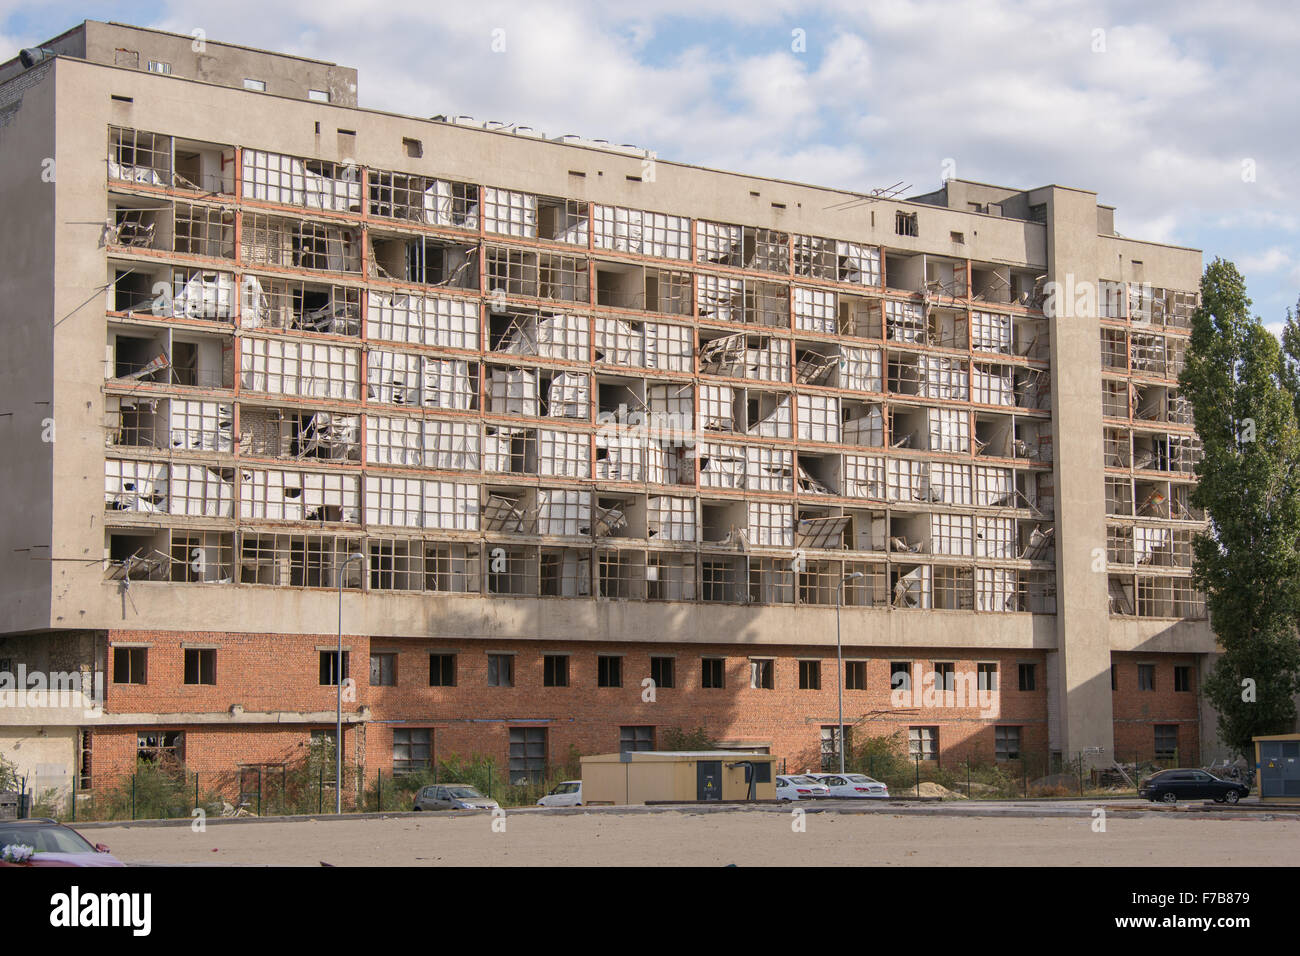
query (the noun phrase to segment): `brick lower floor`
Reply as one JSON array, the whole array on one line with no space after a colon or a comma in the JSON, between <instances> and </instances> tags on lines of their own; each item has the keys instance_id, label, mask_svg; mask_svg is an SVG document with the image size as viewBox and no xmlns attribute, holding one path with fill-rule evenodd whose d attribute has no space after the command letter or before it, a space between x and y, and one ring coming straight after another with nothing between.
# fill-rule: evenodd
<instances>
[{"instance_id":1,"label":"brick lower floor","mask_svg":"<svg viewBox=\"0 0 1300 956\"><path fill-rule=\"evenodd\" d=\"M788 772L817 769L835 760L840 681L849 748L858 748L874 737L895 737L900 750L944 763L1004 761L1046 769L1063 756L1049 752L1046 659L1044 652L934 648L846 648L840 677L834 648L614 642L422 641L348 636L345 643L345 759L369 778L452 758L487 757L512 775L553 773L586 754L669 747L674 732L700 729L719 746L769 751ZM170 748L190 772L236 787L241 767L268 773L302 762L314 735L333 735L336 689L329 676L336 638L328 636L123 631L108 634L109 675L117 651L145 652L143 682L110 682L106 709L119 724L92 729L91 778L103 781L130 774L138 756ZM1184 685L1198 663L1191 655L1113 655L1115 754L1121 761L1166 759L1171 747L1181 762L1197 762L1200 750L1198 696ZM208 653L199 667L194 652Z\"/></svg>"}]
</instances>

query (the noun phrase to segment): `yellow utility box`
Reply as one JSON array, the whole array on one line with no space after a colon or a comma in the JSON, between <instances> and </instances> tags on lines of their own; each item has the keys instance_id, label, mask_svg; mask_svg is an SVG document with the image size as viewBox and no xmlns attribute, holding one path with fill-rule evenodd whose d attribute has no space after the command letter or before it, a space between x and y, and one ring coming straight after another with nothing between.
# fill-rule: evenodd
<instances>
[{"instance_id":1,"label":"yellow utility box","mask_svg":"<svg viewBox=\"0 0 1300 956\"><path fill-rule=\"evenodd\" d=\"M713 802L775 799L774 758L771 754L737 751L689 751L677 752L643 751L585 756L581 758L583 797L584 804L643 804L649 802Z\"/></svg>"}]
</instances>

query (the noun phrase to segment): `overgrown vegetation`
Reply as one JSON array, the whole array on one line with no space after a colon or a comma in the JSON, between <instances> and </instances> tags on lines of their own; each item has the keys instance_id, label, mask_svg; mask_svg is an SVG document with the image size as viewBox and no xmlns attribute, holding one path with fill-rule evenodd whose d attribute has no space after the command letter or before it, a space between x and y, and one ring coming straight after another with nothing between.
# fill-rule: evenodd
<instances>
[{"instance_id":1,"label":"overgrown vegetation","mask_svg":"<svg viewBox=\"0 0 1300 956\"><path fill-rule=\"evenodd\" d=\"M665 729L660 733L659 748L666 751L702 751L713 750L717 748L717 739L710 735L702 725L686 731L678 726Z\"/></svg>"},{"instance_id":2,"label":"overgrown vegetation","mask_svg":"<svg viewBox=\"0 0 1300 956\"><path fill-rule=\"evenodd\" d=\"M581 777L580 752L571 745L565 763L548 765L543 779L537 782L515 784L510 782L506 770L492 757L479 754L462 757L454 753L436 761L432 769L400 774L377 772L368 776L363 809L371 811L399 811L411 809L417 792L423 787L440 783L460 783L472 786L504 807L533 805L560 782Z\"/></svg>"}]
</instances>

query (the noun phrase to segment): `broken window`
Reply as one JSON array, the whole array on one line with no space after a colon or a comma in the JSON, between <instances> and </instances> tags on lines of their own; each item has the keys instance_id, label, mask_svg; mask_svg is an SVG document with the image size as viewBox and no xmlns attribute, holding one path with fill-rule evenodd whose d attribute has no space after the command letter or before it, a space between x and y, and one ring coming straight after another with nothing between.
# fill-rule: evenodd
<instances>
[{"instance_id":1,"label":"broken window","mask_svg":"<svg viewBox=\"0 0 1300 956\"><path fill-rule=\"evenodd\" d=\"M491 545L487 562L487 593L496 595L535 596L539 594L538 567L538 548L530 547ZM513 674L508 685L513 685Z\"/></svg>"},{"instance_id":2,"label":"broken window","mask_svg":"<svg viewBox=\"0 0 1300 956\"><path fill-rule=\"evenodd\" d=\"M437 226L474 230L478 229L478 187L468 183L448 181L410 174L370 169L369 176L370 205L369 210L371 216L419 222Z\"/></svg>"},{"instance_id":3,"label":"broken window","mask_svg":"<svg viewBox=\"0 0 1300 956\"><path fill-rule=\"evenodd\" d=\"M1015 507L1016 492L1012 483L1012 471L1008 468L976 465L973 469L974 487L973 504L982 507Z\"/></svg>"},{"instance_id":4,"label":"broken window","mask_svg":"<svg viewBox=\"0 0 1300 956\"><path fill-rule=\"evenodd\" d=\"M798 276L833 281L838 278L838 264L835 241L819 237L796 234L792 237L794 274Z\"/></svg>"},{"instance_id":5,"label":"broken window","mask_svg":"<svg viewBox=\"0 0 1300 956\"><path fill-rule=\"evenodd\" d=\"M979 404L1012 406L1017 405L1012 366L992 365L974 362L971 367L971 401Z\"/></svg>"},{"instance_id":6,"label":"broken window","mask_svg":"<svg viewBox=\"0 0 1300 956\"><path fill-rule=\"evenodd\" d=\"M360 523L360 480L358 476L338 473L320 473L246 469L241 471L239 492L241 517L271 520Z\"/></svg>"},{"instance_id":7,"label":"broken window","mask_svg":"<svg viewBox=\"0 0 1300 956\"><path fill-rule=\"evenodd\" d=\"M539 429L538 434L538 475L587 479L591 476L591 449L589 437L583 433L544 429Z\"/></svg>"},{"instance_id":8,"label":"broken window","mask_svg":"<svg viewBox=\"0 0 1300 956\"><path fill-rule=\"evenodd\" d=\"M661 541L692 542L697 541L695 503L694 499L688 498L661 496L650 496L647 502L648 514L647 519L649 537Z\"/></svg>"},{"instance_id":9,"label":"broken window","mask_svg":"<svg viewBox=\"0 0 1300 956\"><path fill-rule=\"evenodd\" d=\"M356 561L346 562L347 557L361 549L361 539L321 535L299 534L273 534L242 532L239 538L238 551L239 581L244 584L305 587L338 587L341 575L343 588L361 588L363 584L362 570Z\"/></svg>"},{"instance_id":10,"label":"broken window","mask_svg":"<svg viewBox=\"0 0 1300 956\"><path fill-rule=\"evenodd\" d=\"M105 398L105 441L108 446L152 447L157 448L167 447L169 440L167 428L167 401L163 399L146 399L108 394Z\"/></svg>"},{"instance_id":11,"label":"broken window","mask_svg":"<svg viewBox=\"0 0 1300 956\"><path fill-rule=\"evenodd\" d=\"M1111 328L1103 326L1100 331L1101 339L1101 361L1104 368L1128 371L1128 351L1127 334L1125 330Z\"/></svg>"},{"instance_id":12,"label":"broken window","mask_svg":"<svg viewBox=\"0 0 1300 956\"><path fill-rule=\"evenodd\" d=\"M538 372L532 369L518 368L488 367L486 373L487 410L489 414L535 417L539 414Z\"/></svg>"},{"instance_id":13,"label":"broken window","mask_svg":"<svg viewBox=\"0 0 1300 956\"><path fill-rule=\"evenodd\" d=\"M579 362L590 361L590 326L587 317L546 311L510 310L501 312L493 311L490 316L490 347L494 351Z\"/></svg>"},{"instance_id":14,"label":"broken window","mask_svg":"<svg viewBox=\"0 0 1300 956\"><path fill-rule=\"evenodd\" d=\"M127 128L109 126L108 164L108 178L138 184L165 186L172 186L172 140L170 136Z\"/></svg>"},{"instance_id":15,"label":"broken window","mask_svg":"<svg viewBox=\"0 0 1300 956\"><path fill-rule=\"evenodd\" d=\"M1046 410L1051 408L1051 377L1049 372L1043 369L1021 367L1012 370L1015 404L1022 408ZM998 368L992 367L995 373Z\"/></svg>"},{"instance_id":16,"label":"broken window","mask_svg":"<svg viewBox=\"0 0 1300 956\"><path fill-rule=\"evenodd\" d=\"M476 245L431 238L387 237L371 232L370 262L372 275L379 279L415 283L446 288L475 290L479 288L479 250Z\"/></svg>"},{"instance_id":17,"label":"broken window","mask_svg":"<svg viewBox=\"0 0 1300 956\"><path fill-rule=\"evenodd\" d=\"M933 570L933 605L935 609L970 610L974 607L973 592L973 572L971 568L936 565ZM936 686L954 689L952 663L941 664L936 662L935 667Z\"/></svg>"},{"instance_id":18,"label":"broken window","mask_svg":"<svg viewBox=\"0 0 1300 956\"><path fill-rule=\"evenodd\" d=\"M646 599L651 600L678 601L692 601L696 599L696 555L671 552L648 552L646 559ZM658 687L671 686L671 682L656 681Z\"/></svg>"},{"instance_id":19,"label":"broken window","mask_svg":"<svg viewBox=\"0 0 1300 956\"><path fill-rule=\"evenodd\" d=\"M933 500L956 505L972 505L971 466L947 462L932 462L929 469L929 480Z\"/></svg>"},{"instance_id":20,"label":"broken window","mask_svg":"<svg viewBox=\"0 0 1300 956\"><path fill-rule=\"evenodd\" d=\"M837 332L837 316L836 293L828 291L804 288L797 285L794 289L794 323L796 329L831 335Z\"/></svg>"},{"instance_id":21,"label":"broken window","mask_svg":"<svg viewBox=\"0 0 1300 956\"><path fill-rule=\"evenodd\" d=\"M588 203L582 201L555 197L537 197L537 238L586 247L588 242L589 208Z\"/></svg>"},{"instance_id":22,"label":"broken window","mask_svg":"<svg viewBox=\"0 0 1300 956\"><path fill-rule=\"evenodd\" d=\"M743 230L742 226L699 220L696 224L696 262L738 267L744 265Z\"/></svg>"},{"instance_id":23,"label":"broken window","mask_svg":"<svg viewBox=\"0 0 1300 956\"><path fill-rule=\"evenodd\" d=\"M250 329L262 328L298 330L356 336L361 330L360 288L310 283L306 281L244 275L241 284L241 326ZM383 296L371 294L371 302L383 301ZM372 304L371 313L376 311Z\"/></svg>"},{"instance_id":24,"label":"broken window","mask_svg":"<svg viewBox=\"0 0 1300 956\"><path fill-rule=\"evenodd\" d=\"M885 463L883 458L854 455L844 455L843 492L846 496L876 500L883 500L885 496Z\"/></svg>"},{"instance_id":25,"label":"broken window","mask_svg":"<svg viewBox=\"0 0 1300 956\"><path fill-rule=\"evenodd\" d=\"M1129 419L1130 415L1129 401L1130 397L1130 386L1127 382L1108 379L1102 379L1102 390L1103 416L1111 418Z\"/></svg>"},{"instance_id":26,"label":"broken window","mask_svg":"<svg viewBox=\"0 0 1300 956\"><path fill-rule=\"evenodd\" d=\"M1017 546L1015 521L1011 518L984 516L976 516L975 524L976 556L982 558L1017 558L1021 556Z\"/></svg>"},{"instance_id":27,"label":"broken window","mask_svg":"<svg viewBox=\"0 0 1300 956\"><path fill-rule=\"evenodd\" d=\"M895 231L897 235L909 237L916 237L919 235L918 226L918 214L914 212L909 213L897 210L895 220Z\"/></svg>"},{"instance_id":28,"label":"broken window","mask_svg":"<svg viewBox=\"0 0 1300 956\"><path fill-rule=\"evenodd\" d=\"M701 342L699 360L701 373L732 378L742 378L781 382L791 382L791 361L788 341L766 336L740 333Z\"/></svg>"},{"instance_id":29,"label":"broken window","mask_svg":"<svg viewBox=\"0 0 1300 956\"><path fill-rule=\"evenodd\" d=\"M1018 595L1017 571L1012 569L976 567L975 572L975 610L1006 613L1020 610Z\"/></svg>"},{"instance_id":30,"label":"broken window","mask_svg":"<svg viewBox=\"0 0 1300 956\"><path fill-rule=\"evenodd\" d=\"M682 260L690 260L690 218L620 207L596 205L592 207L593 244L598 248Z\"/></svg>"},{"instance_id":31,"label":"broken window","mask_svg":"<svg viewBox=\"0 0 1300 956\"><path fill-rule=\"evenodd\" d=\"M884 443L884 415L880 405L861 405L860 403L845 401L843 405L842 436L841 441L845 443L870 447L882 447Z\"/></svg>"},{"instance_id":32,"label":"broken window","mask_svg":"<svg viewBox=\"0 0 1300 956\"><path fill-rule=\"evenodd\" d=\"M932 607L932 568L928 565L895 564L889 567L892 596L892 606L896 608L907 608L928 609Z\"/></svg>"},{"instance_id":33,"label":"broken window","mask_svg":"<svg viewBox=\"0 0 1300 956\"><path fill-rule=\"evenodd\" d=\"M537 238L537 197L531 194L490 187L484 187L483 192L484 226L486 232L520 238Z\"/></svg>"},{"instance_id":34,"label":"broken window","mask_svg":"<svg viewBox=\"0 0 1300 956\"><path fill-rule=\"evenodd\" d=\"M839 398L831 396L799 394L797 398L797 436L800 441L809 441L839 443L840 439L840 413Z\"/></svg>"},{"instance_id":35,"label":"broken window","mask_svg":"<svg viewBox=\"0 0 1300 956\"><path fill-rule=\"evenodd\" d=\"M861 297L842 294L838 296L838 331L840 335L879 339L882 334L883 308L879 300L867 299Z\"/></svg>"},{"instance_id":36,"label":"broken window","mask_svg":"<svg viewBox=\"0 0 1300 956\"><path fill-rule=\"evenodd\" d=\"M971 436L969 414L963 410L953 409L932 408L927 410L929 431L929 442L928 446L930 450L965 454L970 452Z\"/></svg>"},{"instance_id":37,"label":"broken window","mask_svg":"<svg viewBox=\"0 0 1300 956\"><path fill-rule=\"evenodd\" d=\"M234 258L234 212L220 207L176 203L174 213L173 251L181 254L221 258Z\"/></svg>"},{"instance_id":38,"label":"broken window","mask_svg":"<svg viewBox=\"0 0 1300 956\"><path fill-rule=\"evenodd\" d=\"M995 352L1008 355L1012 354L1012 328L1011 317L1007 315L976 310L972 312L971 331L971 346L973 350Z\"/></svg>"},{"instance_id":39,"label":"broken window","mask_svg":"<svg viewBox=\"0 0 1300 956\"><path fill-rule=\"evenodd\" d=\"M793 505L767 502L749 502L747 530L751 544L759 546L792 547L794 542L794 532L795 526Z\"/></svg>"},{"instance_id":40,"label":"broken window","mask_svg":"<svg viewBox=\"0 0 1300 956\"><path fill-rule=\"evenodd\" d=\"M699 442L688 453L689 457L698 464L699 482L700 486L706 488L744 488L746 484L746 465L745 448L741 446L712 442ZM793 491L792 485L785 490Z\"/></svg>"},{"instance_id":41,"label":"broken window","mask_svg":"<svg viewBox=\"0 0 1300 956\"><path fill-rule=\"evenodd\" d=\"M191 464L173 464L169 466L168 483L168 511L175 515L230 518L233 513L234 483L234 470L229 468L223 469Z\"/></svg>"},{"instance_id":42,"label":"broken window","mask_svg":"<svg viewBox=\"0 0 1300 956\"><path fill-rule=\"evenodd\" d=\"M909 459L890 458L885 460L887 501L929 501L928 478L928 462Z\"/></svg>"},{"instance_id":43,"label":"broken window","mask_svg":"<svg viewBox=\"0 0 1300 956\"><path fill-rule=\"evenodd\" d=\"M749 602L756 604L793 604L795 599L795 577L789 560L782 558L756 557L750 560L748 569L749 579Z\"/></svg>"},{"instance_id":44,"label":"broken window","mask_svg":"<svg viewBox=\"0 0 1300 956\"><path fill-rule=\"evenodd\" d=\"M284 339L267 339L241 337L241 386L252 391L308 397L357 400L360 396L359 350L317 342L301 342Z\"/></svg>"},{"instance_id":45,"label":"broken window","mask_svg":"<svg viewBox=\"0 0 1300 956\"><path fill-rule=\"evenodd\" d=\"M886 299L883 305L886 334L886 338L892 341L918 343L926 343L926 326L922 309L918 304Z\"/></svg>"},{"instance_id":46,"label":"broken window","mask_svg":"<svg viewBox=\"0 0 1300 956\"><path fill-rule=\"evenodd\" d=\"M1132 464L1132 442L1131 433L1126 429L1120 429L1106 428L1104 432L1104 461L1106 467L1129 468Z\"/></svg>"},{"instance_id":47,"label":"broken window","mask_svg":"<svg viewBox=\"0 0 1300 956\"><path fill-rule=\"evenodd\" d=\"M168 509L167 465L163 463L105 459L105 509L110 510L155 513L166 513Z\"/></svg>"},{"instance_id":48,"label":"broken window","mask_svg":"<svg viewBox=\"0 0 1300 956\"><path fill-rule=\"evenodd\" d=\"M745 308L745 284L742 279L708 274L701 274L696 277L697 289L698 313L701 319L723 322L739 322L746 321Z\"/></svg>"},{"instance_id":49,"label":"broken window","mask_svg":"<svg viewBox=\"0 0 1300 956\"><path fill-rule=\"evenodd\" d=\"M327 161L300 158L245 148L243 152L242 170L243 198L337 212L361 212L361 169L353 165L342 165Z\"/></svg>"},{"instance_id":50,"label":"broken window","mask_svg":"<svg viewBox=\"0 0 1300 956\"><path fill-rule=\"evenodd\" d=\"M169 580L178 583L232 583L234 568L233 533L171 530L170 535L170 551Z\"/></svg>"},{"instance_id":51,"label":"broken window","mask_svg":"<svg viewBox=\"0 0 1300 956\"><path fill-rule=\"evenodd\" d=\"M543 489L536 491L536 533L544 535L558 535L569 536L590 535L592 527L592 497L589 491L566 489Z\"/></svg>"},{"instance_id":52,"label":"broken window","mask_svg":"<svg viewBox=\"0 0 1300 956\"><path fill-rule=\"evenodd\" d=\"M243 260L250 264L314 270L360 273L361 269L359 236L354 229L330 224L267 216L259 213L245 212L241 242Z\"/></svg>"},{"instance_id":53,"label":"broken window","mask_svg":"<svg viewBox=\"0 0 1300 956\"><path fill-rule=\"evenodd\" d=\"M599 597L618 599L643 599L645 587L644 553L639 551L599 549L597 553L597 577ZM601 686L622 686L617 666L622 658L612 657L601 660L614 662L612 678Z\"/></svg>"},{"instance_id":54,"label":"broken window","mask_svg":"<svg viewBox=\"0 0 1300 956\"><path fill-rule=\"evenodd\" d=\"M1160 376L1166 376L1165 336L1134 332L1130 338L1130 364L1133 373Z\"/></svg>"},{"instance_id":55,"label":"broken window","mask_svg":"<svg viewBox=\"0 0 1300 956\"><path fill-rule=\"evenodd\" d=\"M537 450L537 434L535 430L491 425L486 425L484 429L483 445L484 467L487 472L514 474L536 474L538 469Z\"/></svg>"},{"instance_id":56,"label":"broken window","mask_svg":"<svg viewBox=\"0 0 1300 956\"><path fill-rule=\"evenodd\" d=\"M541 596L562 597L587 597L591 595L591 554L589 550L570 548L542 548L540 554L539 576ZM543 686L568 686L568 656L547 655L545 661L547 673Z\"/></svg>"}]
</instances>

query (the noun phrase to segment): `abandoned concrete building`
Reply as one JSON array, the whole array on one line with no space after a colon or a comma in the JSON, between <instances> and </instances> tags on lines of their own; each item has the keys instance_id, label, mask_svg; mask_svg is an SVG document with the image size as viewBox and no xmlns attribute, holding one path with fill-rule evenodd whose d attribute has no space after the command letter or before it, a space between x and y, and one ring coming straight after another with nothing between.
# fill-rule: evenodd
<instances>
[{"instance_id":1,"label":"abandoned concrete building","mask_svg":"<svg viewBox=\"0 0 1300 956\"><path fill-rule=\"evenodd\" d=\"M928 195L858 194L670 162L641 149L454 117L415 118L360 108L354 69L134 27L89 21L0 67L1 281L7 347L0 356L3 510L0 672L76 676L81 697L0 709L0 751L28 772L73 778L82 792L165 753L206 774L281 766L334 729L336 680L345 677L344 754L367 773L415 770L448 753L492 755L517 780L537 778L573 754L656 748L668 729L704 727L720 748L764 748L799 770L836 758L838 692L853 736L897 734L921 758L1199 758L1215 741L1198 683L1216 648L1190 574L1190 539L1203 522L1189 501L1199 446L1177 385L1201 271L1200 251L1121 237L1094 192L1052 185L1024 190L951 179ZM957 697L968 674L981 700Z\"/></svg>"}]
</instances>

